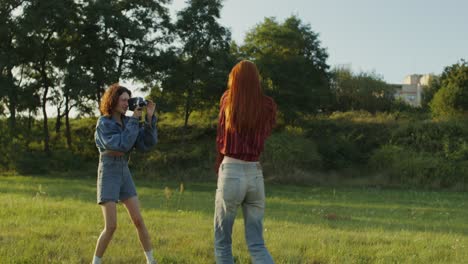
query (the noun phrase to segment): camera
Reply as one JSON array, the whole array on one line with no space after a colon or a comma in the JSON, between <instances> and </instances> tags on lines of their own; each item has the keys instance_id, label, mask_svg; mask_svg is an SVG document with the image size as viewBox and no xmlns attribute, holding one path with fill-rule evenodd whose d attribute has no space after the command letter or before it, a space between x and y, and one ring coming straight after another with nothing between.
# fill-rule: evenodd
<instances>
[{"instance_id":1,"label":"camera","mask_svg":"<svg viewBox=\"0 0 468 264\"><path fill-rule=\"evenodd\" d=\"M133 97L128 100L128 106L130 111L135 111L135 109L140 108L141 108L147 105L147 101L144 98L140 97Z\"/></svg>"}]
</instances>

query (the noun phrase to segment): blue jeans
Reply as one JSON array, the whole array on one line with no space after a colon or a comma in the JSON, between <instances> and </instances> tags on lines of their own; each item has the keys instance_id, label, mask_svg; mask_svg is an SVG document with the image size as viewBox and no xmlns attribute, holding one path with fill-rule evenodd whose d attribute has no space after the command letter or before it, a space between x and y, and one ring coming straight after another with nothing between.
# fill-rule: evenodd
<instances>
[{"instance_id":1,"label":"blue jeans","mask_svg":"<svg viewBox=\"0 0 468 264\"><path fill-rule=\"evenodd\" d=\"M219 167L218 179L215 203L214 227L215 237L215 255L217 264L225 264L234 263L232 253L232 230L238 207L242 205L245 228L245 235L249 250L253 263L258 264L267 264L274 263L270 254L265 246L263 236L263 222L265 203L264 183L262 170L259 163L254 163L243 164L237 163L224 163Z\"/></svg>"}]
</instances>

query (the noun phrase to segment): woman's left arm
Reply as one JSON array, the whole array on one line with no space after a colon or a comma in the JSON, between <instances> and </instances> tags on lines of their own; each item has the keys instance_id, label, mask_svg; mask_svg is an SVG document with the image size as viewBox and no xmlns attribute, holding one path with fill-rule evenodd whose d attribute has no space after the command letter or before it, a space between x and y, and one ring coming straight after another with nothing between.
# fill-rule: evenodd
<instances>
[{"instance_id":1,"label":"woman's left arm","mask_svg":"<svg viewBox=\"0 0 468 264\"><path fill-rule=\"evenodd\" d=\"M154 114L155 110L155 103L149 100L148 99L147 112L144 125L140 128L137 140L136 141L136 149L140 151L147 151L156 144L158 140L157 135L157 118Z\"/></svg>"}]
</instances>

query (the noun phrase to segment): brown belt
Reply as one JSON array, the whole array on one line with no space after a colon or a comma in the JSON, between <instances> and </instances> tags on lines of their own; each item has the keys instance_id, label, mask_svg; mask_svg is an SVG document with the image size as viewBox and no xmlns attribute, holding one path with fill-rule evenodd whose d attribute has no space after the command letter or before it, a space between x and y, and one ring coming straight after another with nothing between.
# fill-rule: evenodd
<instances>
[{"instance_id":1,"label":"brown belt","mask_svg":"<svg viewBox=\"0 0 468 264\"><path fill-rule=\"evenodd\" d=\"M107 150L101 153L101 154L106 156L117 157L121 157L125 155L125 153L123 152L115 151Z\"/></svg>"}]
</instances>

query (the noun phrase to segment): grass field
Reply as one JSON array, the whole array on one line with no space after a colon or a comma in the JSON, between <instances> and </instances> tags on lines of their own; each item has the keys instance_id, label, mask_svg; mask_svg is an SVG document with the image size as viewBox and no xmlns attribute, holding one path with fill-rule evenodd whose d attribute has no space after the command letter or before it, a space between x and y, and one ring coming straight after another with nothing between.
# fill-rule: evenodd
<instances>
[{"instance_id":1,"label":"grass field","mask_svg":"<svg viewBox=\"0 0 468 264\"><path fill-rule=\"evenodd\" d=\"M277 263L468 263L468 194L460 192L447 192L354 188L309 187L267 185L267 205L265 223L265 239L268 247ZM41 176L14 176L2 175L0 179L0 263L90 263L96 240L102 228L101 209L95 203L95 178L81 179ZM160 263L213 263L213 243L212 232L215 180L211 183L185 183L184 192L180 192L178 182L141 181L136 178L136 183L142 205L144 218L152 236L156 256ZM117 231L103 259L103 263L144 263L144 256L139 244L136 233L124 208L119 206ZM251 263L243 235L243 222L240 209L235 227L233 249L237 263Z\"/></svg>"}]
</instances>

